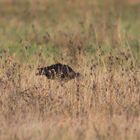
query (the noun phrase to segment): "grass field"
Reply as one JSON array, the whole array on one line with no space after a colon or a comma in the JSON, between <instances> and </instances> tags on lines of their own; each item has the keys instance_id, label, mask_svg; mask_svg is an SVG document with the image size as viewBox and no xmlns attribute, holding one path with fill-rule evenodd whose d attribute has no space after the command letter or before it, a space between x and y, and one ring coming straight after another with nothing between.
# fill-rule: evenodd
<instances>
[{"instance_id":1,"label":"grass field","mask_svg":"<svg viewBox=\"0 0 140 140\"><path fill-rule=\"evenodd\" d=\"M138 0L82 0L30 0L0 0L0 140L140 140L140 28L140 1ZM37 67L46 66L58 62L64 63L71 66L75 71L80 72L82 76L79 81L75 79L65 83L53 80L48 80L44 77L39 77L35 75Z\"/></svg>"}]
</instances>

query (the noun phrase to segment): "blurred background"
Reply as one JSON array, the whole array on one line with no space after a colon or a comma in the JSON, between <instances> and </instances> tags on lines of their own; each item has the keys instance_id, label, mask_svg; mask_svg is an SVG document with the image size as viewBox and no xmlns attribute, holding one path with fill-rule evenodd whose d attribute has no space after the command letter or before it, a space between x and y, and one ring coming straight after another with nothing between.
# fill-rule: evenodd
<instances>
[{"instance_id":1,"label":"blurred background","mask_svg":"<svg viewBox=\"0 0 140 140\"><path fill-rule=\"evenodd\" d=\"M66 62L72 61L74 56L75 48L79 48L83 54L85 51L92 54L95 53L98 46L103 46L103 49L108 52L115 48L124 48L129 46L132 50L134 56L137 62L139 61L140 51L139 47L140 31L139 29L140 25L140 0L85 0L29 0L0 0L0 49L1 51L6 48L8 52L12 56L17 57L22 61L34 60L34 56L35 52L39 52L45 57L50 58L49 62L55 61L51 59L59 60L61 56L64 57L68 55L72 55ZM23 48L27 49L25 54ZM63 57L60 61L64 60ZM53 56L53 58L49 56Z\"/></svg>"}]
</instances>

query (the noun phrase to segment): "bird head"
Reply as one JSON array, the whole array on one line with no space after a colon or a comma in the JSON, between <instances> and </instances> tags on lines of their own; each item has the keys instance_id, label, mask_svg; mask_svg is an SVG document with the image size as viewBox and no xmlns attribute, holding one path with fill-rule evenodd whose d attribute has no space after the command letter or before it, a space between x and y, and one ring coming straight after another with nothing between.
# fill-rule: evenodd
<instances>
[{"instance_id":1,"label":"bird head","mask_svg":"<svg viewBox=\"0 0 140 140\"><path fill-rule=\"evenodd\" d=\"M82 75L79 73L80 72L76 73L76 77L80 77Z\"/></svg>"},{"instance_id":2,"label":"bird head","mask_svg":"<svg viewBox=\"0 0 140 140\"><path fill-rule=\"evenodd\" d=\"M70 79L79 78L80 77L80 73L77 73L69 72L69 74L68 74Z\"/></svg>"}]
</instances>

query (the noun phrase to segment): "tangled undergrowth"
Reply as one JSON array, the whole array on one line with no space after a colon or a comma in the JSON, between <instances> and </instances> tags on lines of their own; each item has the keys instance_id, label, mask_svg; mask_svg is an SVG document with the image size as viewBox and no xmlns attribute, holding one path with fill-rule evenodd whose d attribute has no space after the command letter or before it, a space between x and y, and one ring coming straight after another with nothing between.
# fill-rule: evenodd
<instances>
[{"instance_id":1,"label":"tangled undergrowth","mask_svg":"<svg viewBox=\"0 0 140 140\"><path fill-rule=\"evenodd\" d=\"M37 68L33 65L23 65L17 62L11 61L3 64L1 59L2 74L0 80L0 87L1 91L0 96L0 103L1 133L2 139L9 139L7 138L16 139L23 139L24 137L28 139L47 139L45 138L54 139L66 139L64 138L73 139L128 139L139 139L139 132L140 128L138 124L139 120L140 112L140 67L134 64L130 54L124 51L118 55L110 55L105 57L103 62L102 55L98 58L99 60L84 61L85 65L81 63L80 70L82 74L80 80L72 80L68 82L60 82L53 80L48 80L44 77L37 77L35 74ZM6 132L9 135L5 135ZM127 62L127 64L122 64Z\"/></svg>"},{"instance_id":2,"label":"tangled undergrowth","mask_svg":"<svg viewBox=\"0 0 140 140\"><path fill-rule=\"evenodd\" d=\"M21 140L25 139L36 140L57 140L72 140L70 139L79 140L139 140L140 138L140 57L140 44L138 26L139 28L139 7L131 7L125 0L121 5L115 1L113 3L108 0L107 3L101 3L95 0L82 1L76 0L73 4L73 1L63 2L62 0L59 4L56 0L47 2L42 0L39 3L27 0L26 2L21 4L16 1L13 7L11 5L12 1L8 1L7 7L3 4L0 9L4 15L0 14L1 23L0 24L0 121L0 140ZM74 79L67 82L53 80L49 80L44 77L39 77L35 75L38 66L46 66L58 62L68 64L81 73L80 79ZM51 10L52 6L53 12Z\"/></svg>"}]
</instances>

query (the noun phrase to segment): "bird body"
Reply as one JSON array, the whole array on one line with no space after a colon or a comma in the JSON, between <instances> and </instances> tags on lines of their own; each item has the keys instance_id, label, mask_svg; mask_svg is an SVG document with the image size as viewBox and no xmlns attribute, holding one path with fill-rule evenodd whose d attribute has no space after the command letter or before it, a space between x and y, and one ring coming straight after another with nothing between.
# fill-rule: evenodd
<instances>
[{"instance_id":1,"label":"bird body","mask_svg":"<svg viewBox=\"0 0 140 140\"><path fill-rule=\"evenodd\" d=\"M55 64L45 67L38 68L38 72L37 75L44 75L49 79L55 79L64 80L68 80L73 79L80 76L80 74L75 72L70 66L64 64L58 63L56 64Z\"/></svg>"}]
</instances>

